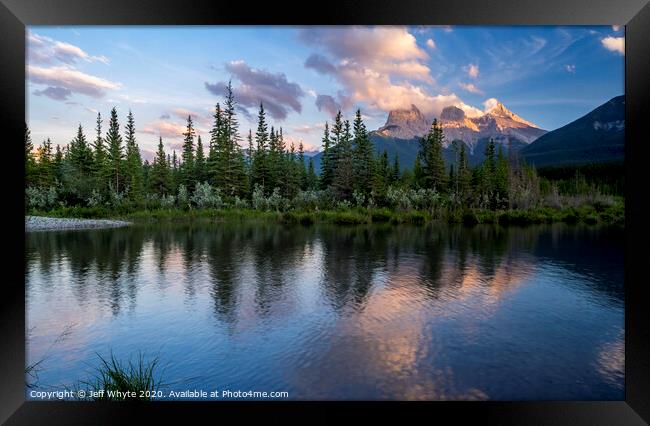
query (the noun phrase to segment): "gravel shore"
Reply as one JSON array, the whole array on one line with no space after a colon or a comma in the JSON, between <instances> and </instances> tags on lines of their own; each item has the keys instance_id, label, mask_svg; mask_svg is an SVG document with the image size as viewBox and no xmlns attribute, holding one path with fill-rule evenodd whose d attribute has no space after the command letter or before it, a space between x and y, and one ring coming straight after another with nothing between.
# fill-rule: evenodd
<instances>
[{"instance_id":1,"label":"gravel shore","mask_svg":"<svg viewBox=\"0 0 650 426\"><path fill-rule=\"evenodd\" d=\"M58 230L79 229L86 229L109 228L126 226L131 225L131 222L112 220L84 219L62 218L57 218L34 216L25 216L25 228L26 232L33 231Z\"/></svg>"}]
</instances>

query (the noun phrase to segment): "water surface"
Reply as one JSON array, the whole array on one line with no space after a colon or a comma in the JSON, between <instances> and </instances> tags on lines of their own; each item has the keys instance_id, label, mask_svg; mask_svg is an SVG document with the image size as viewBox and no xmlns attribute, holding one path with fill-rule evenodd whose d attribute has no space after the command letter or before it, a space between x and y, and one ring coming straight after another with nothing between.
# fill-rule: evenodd
<instances>
[{"instance_id":1,"label":"water surface","mask_svg":"<svg viewBox=\"0 0 650 426\"><path fill-rule=\"evenodd\" d=\"M26 235L26 296L28 364L39 361L37 388L58 389L88 378L97 364L97 354L128 358L141 351L160 359L165 389L287 391L290 399L390 399L597 400L624 399L623 231L561 225L504 228L500 227L285 226L268 224L214 224L141 226L102 230L30 233Z\"/></svg>"}]
</instances>

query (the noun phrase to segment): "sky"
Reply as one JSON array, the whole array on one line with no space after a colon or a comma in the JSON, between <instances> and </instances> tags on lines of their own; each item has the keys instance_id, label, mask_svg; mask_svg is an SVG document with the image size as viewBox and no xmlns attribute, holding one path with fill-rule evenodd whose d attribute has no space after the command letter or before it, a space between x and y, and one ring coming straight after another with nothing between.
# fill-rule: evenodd
<instances>
[{"instance_id":1,"label":"sky","mask_svg":"<svg viewBox=\"0 0 650 426\"><path fill-rule=\"evenodd\" d=\"M97 112L101 112L106 132L108 113L116 106L122 125L129 110L134 113L138 142L144 158L152 159L161 136L167 151L180 150L187 117L191 115L206 147L216 102L223 103L226 84L232 81L243 140L250 128L255 131L260 101L264 104L269 124L282 129L287 144L303 142L307 151L319 150L324 125L339 110L351 120L359 107L369 131L383 126L390 110L416 105L427 117L434 118L445 106L457 105L470 116L480 115L496 99L521 117L549 131L569 123L612 98L624 93L624 26L608 26L478 26L386 26L364 27L226 26L30 26L27 31L26 74L27 121L36 146L49 136L54 145L70 143L80 123L89 139L94 139Z\"/></svg>"}]
</instances>

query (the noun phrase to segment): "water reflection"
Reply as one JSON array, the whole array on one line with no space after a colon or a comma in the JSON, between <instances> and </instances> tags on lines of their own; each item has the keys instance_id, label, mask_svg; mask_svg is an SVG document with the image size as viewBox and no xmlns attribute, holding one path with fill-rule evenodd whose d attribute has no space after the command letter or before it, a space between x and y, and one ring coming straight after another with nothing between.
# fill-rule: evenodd
<instances>
[{"instance_id":1,"label":"water reflection","mask_svg":"<svg viewBox=\"0 0 650 426\"><path fill-rule=\"evenodd\" d=\"M128 353L151 344L166 345L162 355L175 365L170 370L176 384L211 387L226 384L243 388L288 390L294 399L621 399L623 386L623 244L620 231L558 225L521 228L479 227L393 227L281 226L269 224L214 224L197 226L165 225L79 232L33 233L26 235L26 274L28 323L35 330L27 348L32 362L44 354L47 342L69 323L81 324L74 338L55 349L52 358L63 361L42 374L55 386L81 374L92 353L111 349ZM64 357L73 348L78 355Z\"/></svg>"}]
</instances>

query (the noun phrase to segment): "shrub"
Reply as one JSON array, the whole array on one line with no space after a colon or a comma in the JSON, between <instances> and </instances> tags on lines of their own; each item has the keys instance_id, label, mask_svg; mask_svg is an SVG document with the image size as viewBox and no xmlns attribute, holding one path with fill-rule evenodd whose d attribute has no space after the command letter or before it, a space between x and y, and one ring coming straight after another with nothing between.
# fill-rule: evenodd
<instances>
[{"instance_id":1,"label":"shrub","mask_svg":"<svg viewBox=\"0 0 650 426\"><path fill-rule=\"evenodd\" d=\"M47 210L57 206L58 193L54 185L47 188L33 187L26 188L27 206L33 209Z\"/></svg>"},{"instance_id":2,"label":"shrub","mask_svg":"<svg viewBox=\"0 0 650 426\"><path fill-rule=\"evenodd\" d=\"M190 202L188 190L184 184L180 184L178 190L178 196L177 200L178 202L178 206L185 209L190 208Z\"/></svg>"},{"instance_id":3,"label":"shrub","mask_svg":"<svg viewBox=\"0 0 650 426\"><path fill-rule=\"evenodd\" d=\"M214 208L219 209L223 207L223 202L220 193L219 189L214 189L206 182L202 183L197 183L194 193L191 198L191 200L197 207L201 209L210 208Z\"/></svg>"},{"instance_id":4,"label":"shrub","mask_svg":"<svg viewBox=\"0 0 650 426\"><path fill-rule=\"evenodd\" d=\"M307 190L309 191L301 191L295 196L293 200L293 204L296 209L307 210L313 210L318 208L319 202L319 191Z\"/></svg>"},{"instance_id":5,"label":"shrub","mask_svg":"<svg viewBox=\"0 0 650 426\"><path fill-rule=\"evenodd\" d=\"M170 194L166 194L168 195L163 195L160 199L160 206L163 208L169 209L173 207L175 204L176 200L174 196Z\"/></svg>"}]
</instances>

